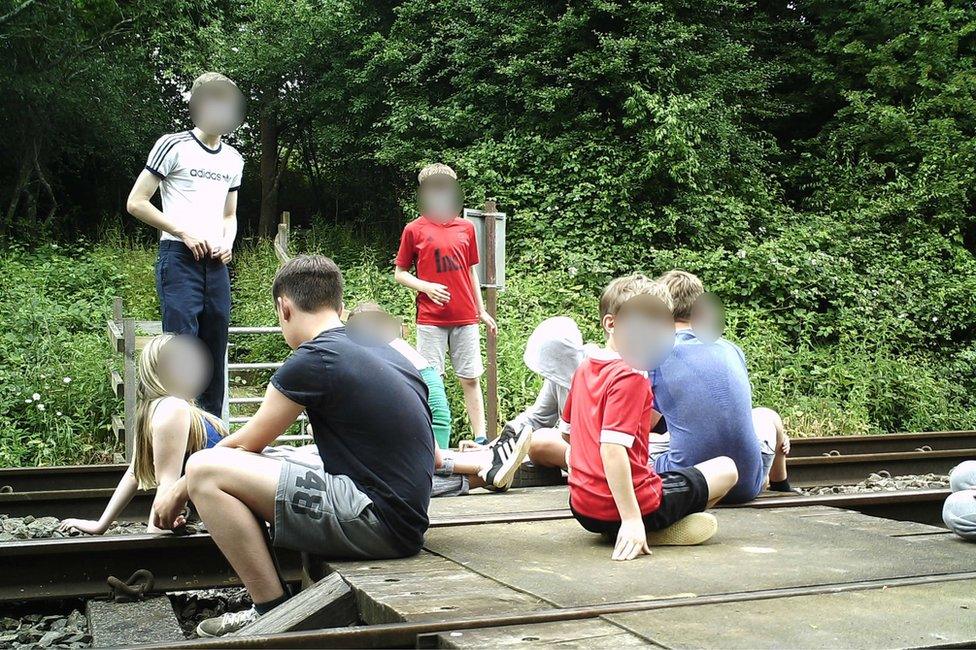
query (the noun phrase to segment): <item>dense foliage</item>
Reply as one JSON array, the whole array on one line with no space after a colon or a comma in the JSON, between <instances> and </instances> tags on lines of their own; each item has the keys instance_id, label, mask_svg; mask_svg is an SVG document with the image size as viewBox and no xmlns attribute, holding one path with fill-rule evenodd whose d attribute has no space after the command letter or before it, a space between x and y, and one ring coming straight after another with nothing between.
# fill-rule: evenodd
<instances>
[{"instance_id":1,"label":"dense foliage","mask_svg":"<svg viewBox=\"0 0 976 650\"><path fill-rule=\"evenodd\" d=\"M248 160L240 214L245 231L254 232L281 208L312 233L304 244L335 254L351 269L350 283L408 313L409 297L390 283L392 239L412 212L416 170L438 159L457 168L471 206L493 195L509 216L510 292L502 299L503 412L530 396L532 381L517 362L525 333L544 316L566 310L588 320L596 291L614 274L639 269L653 274L677 265L699 273L729 307L730 335L747 348L757 400L782 409L796 432L815 433L972 427L976 408L976 203L976 10L970 2L886 0L776 2L735 0L547 1L421 0L381 3L365 0L159 0L0 1L0 227L8 240L0 305L11 315L0 354L5 394L0 425L5 436L42 427L24 400L34 393L24 371L66 376L73 362L91 374L91 397L71 382L78 417L67 430L104 425L111 403L95 390L100 356L94 326L108 309L112 285L122 283L141 315L152 316L151 252L133 220L120 216L127 188L156 135L188 123L181 93L198 71L217 67L238 79L250 99L248 123L233 137ZM263 286L274 264L266 245L237 256L235 320L245 324L267 319ZM41 243L81 235L92 241L63 253ZM45 462L43 453L18 452L2 462ZM105 221L128 233L101 242Z\"/></svg>"}]
</instances>

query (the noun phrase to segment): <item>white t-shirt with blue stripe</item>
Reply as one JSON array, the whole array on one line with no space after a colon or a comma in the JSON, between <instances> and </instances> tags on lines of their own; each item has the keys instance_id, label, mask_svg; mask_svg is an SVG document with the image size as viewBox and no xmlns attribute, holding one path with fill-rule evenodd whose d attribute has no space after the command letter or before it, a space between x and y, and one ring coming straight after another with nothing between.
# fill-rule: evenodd
<instances>
[{"instance_id":1,"label":"white t-shirt with blue stripe","mask_svg":"<svg viewBox=\"0 0 976 650\"><path fill-rule=\"evenodd\" d=\"M213 150L199 140L191 130L165 135L158 139L149 154L145 168L159 178L163 214L180 228L198 238L214 241L222 240L224 210L227 194L239 190L243 169L243 159L235 148L224 142ZM164 230L161 234L161 240L179 240Z\"/></svg>"}]
</instances>

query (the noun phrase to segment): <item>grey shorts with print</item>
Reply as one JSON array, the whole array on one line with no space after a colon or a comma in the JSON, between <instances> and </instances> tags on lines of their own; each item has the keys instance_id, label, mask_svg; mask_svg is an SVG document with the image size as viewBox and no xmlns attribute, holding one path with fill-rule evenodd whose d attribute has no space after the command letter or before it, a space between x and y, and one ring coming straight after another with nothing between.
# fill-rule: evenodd
<instances>
[{"instance_id":1,"label":"grey shorts with print","mask_svg":"<svg viewBox=\"0 0 976 650\"><path fill-rule=\"evenodd\" d=\"M476 323L467 325L445 327L432 325L417 324L417 350L438 373L444 375L445 355L450 354L452 367L458 377L468 379L479 378L484 372L480 342L480 325Z\"/></svg>"},{"instance_id":2,"label":"grey shorts with print","mask_svg":"<svg viewBox=\"0 0 976 650\"><path fill-rule=\"evenodd\" d=\"M282 462L277 489L272 540L274 545L336 559L379 559L399 557L403 555L392 543L393 535L374 513L371 499L358 489L348 476L325 473L319 456L310 453L288 452L279 447L279 453L268 454Z\"/></svg>"}]
</instances>

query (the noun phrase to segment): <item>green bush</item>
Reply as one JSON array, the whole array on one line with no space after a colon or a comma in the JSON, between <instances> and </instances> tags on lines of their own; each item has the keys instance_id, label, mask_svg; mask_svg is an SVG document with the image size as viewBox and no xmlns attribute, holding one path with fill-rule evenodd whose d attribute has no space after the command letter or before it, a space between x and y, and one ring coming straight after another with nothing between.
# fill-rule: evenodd
<instances>
[{"instance_id":1,"label":"green bush","mask_svg":"<svg viewBox=\"0 0 976 650\"><path fill-rule=\"evenodd\" d=\"M793 435L827 435L971 427L976 411L972 396L976 364L976 346L957 339L976 309L973 303L974 267L972 259L942 239L919 239L910 258L893 249L879 256L870 270L857 268L858 248L882 249L875 233L837 235L839 225L824 223L820 230L797 228L762 242L743 242L743 248L709 252L648 250L638 270L655 274L676 265L700 274L727 305L727 336L744 347L751 374L755 402L781 410ZM97 242L80 240L69 247L52 244L30 249L13 243L0 255L0 271L5 279L0 308L6 316L0 349L0 467L106 461L119 449L109 436L109 421L122 405L109 391L107 364L112 356L104 331L115 295L124 297L126 315L141 319L159 318L153 278L154 246L110 233ZM533 399L541 381L522 364L523 345L532 329L546 317L562 313L575 318L589 341L602 340L596 316L598 292L614 271L554 262L541 267L530 252L511 260L499 306L499 393L501 417L511 417ZM319 227L296 233L292 249L330 255L341 264L346 280L346 301L375 300L403 319L412 333L413 299L392 277L392 246L387 242L362 243L345 228ZM269 287L278 263L269 242L243 241L233 263L233 324L276 325ZM289 350L278 335L234 337L233 360L256 361L285 358ZM451 377L447 382L457 436L468 432L460 387ZM235 390L262 391L269 373L235 376Z\"/></svg>"}]
</instances>

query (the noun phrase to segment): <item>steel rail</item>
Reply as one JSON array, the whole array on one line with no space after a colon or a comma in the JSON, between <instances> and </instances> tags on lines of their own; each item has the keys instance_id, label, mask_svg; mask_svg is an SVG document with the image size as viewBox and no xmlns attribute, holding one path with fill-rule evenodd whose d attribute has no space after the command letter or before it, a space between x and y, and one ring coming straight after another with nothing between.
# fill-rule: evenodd
<instances>
[{"instance_id":1,"label":"steel rail","mask_svg":"<svg viewBox=\"0 0 976 650\"><path fill-rule=\"evenodd\" d=\"M115 488L128 466L124 464L100 464L98 465L77 465L67 466L6 468L0 469L0 487L8 486L15 492L35 492L47 490L68 490L102 488Z\"/></svg>"},{"instance_id":2,"label":"steel rail","mask_svg":"<svg viewBox=\"0 0 976 650\"><path fill-rule=\"evenodd\" d=\"M946 474L960 462L976 458L976 448L923 451L893 452L787 458L787 466L790 483L798 486L855 484L866 479L872 473L888 472L892 476L907 475Z\"/></svg>"},{"instance_id":3,"label":"steel rail","mask_svg":"<svg viewBox=\"0 0 976 650\"><path fill-rule=\"evenodd\" d=\"M954 431L915 432L874 435L863 435L799 438L791 438L791 457L819 456L827 454L837 454L841 455L917 451L928 446L931 450L968 449L976 448L976 430L961 430Z\"/></svg>"},{"instance_id":4,"label":"steel rail","mask_svg":"<svg viewBox=\"0 0 976 650\"><path fill-rule=\"evenodd\" d=\"M230 586L239 586L240 582L208 534L199 533L183 536L148 534L30 540L0 543L0 602L107 596L109 591L106 581L111 574L124 580L139 569L148 569L155 576L154 592ZM288 580L300 580L300 554L278 550L278 555Z\"/></svg>"}]
</instances>

